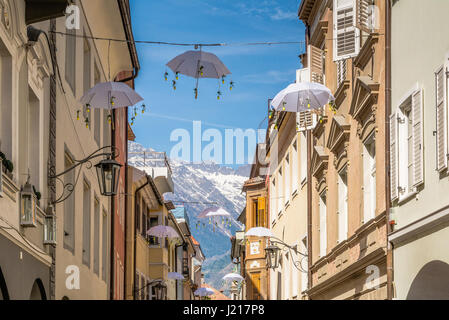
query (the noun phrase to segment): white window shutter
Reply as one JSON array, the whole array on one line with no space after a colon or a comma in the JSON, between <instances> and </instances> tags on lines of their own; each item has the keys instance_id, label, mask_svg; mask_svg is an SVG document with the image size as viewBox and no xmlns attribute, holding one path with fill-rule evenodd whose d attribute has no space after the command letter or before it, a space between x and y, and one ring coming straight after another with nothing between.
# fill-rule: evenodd
<instances>
[{"instance_id":1,"label":"white window shutter","mask_svg":"<svg viewBox=\"0 0 449 320\"><path fill-rule=\"evenodd\" d=\"M355 0L334 0L333 11L334 20L333 27L333 54L334 61L350 58L358 55L360 48L360 30L356 27Z\"/></svg>"},{"instance_id":2,"label":"white window shutter","mask_svg":"<svg viewBox=\"0 0 449 320\"><path fill-rule=\"evenodd\" d=\"M323 78L324 70L323 61L324 51L321 49L312 45L308 45L308 66L310 70L311 82L316 82L322 84L324 84L324 76Z\"/></svg>"},{"instance_id":3,"label":"white window shutter","mask_svg":"<svg viewBox=\"0 0 449 320\"><path fill-rule=\"evenodd\" d=\"M292 194L296 192L298 189L298 180L300 179L298 169L299 165L298 152L298 143L299 139L297 139L292 149L292 159L291 157L292 165L292 182L291 180L292 188Z\"/></svg>"},{"instance_id":4,"label":"white window shutter","mask_svg":"<svg viewBox=\"0 0 449 320\"><path fill-rule=\"evenodd\" d=\"M284 182L285 185L284 190L284 204L286 204L289 202L290 198L290 158L289 156L289 161L286 160L285 162L285 166L284 175L285 175Z\"/></svg>"},{"instance_id":5,"label":"white window shutter","mask_svg":"<svg viewBox=\"0 0 449 320\"><path fill-rule=\"evenodd\" d=\"M374 12L373 13L374 0L356 0L356 26L360 29L366 32L370 33L373 31L375 22L374 19L375 19Z\"/></svg>"},{"instance_id":6,"label":"white window shutter","mask_svg":"<svg viewBox=\"0 0 449 320\"><path fill-rule=\"evenodd\" d=\"M317 115L312 113L313 112L305 111L303 112L299 112L296 114L297 120L296 118L297 126L297 132L302 132L308 130L313 130L316 126L318 122Z\"/></svg>"},{"instance_id":7,"label":"white window shutter","mask_svg":"<svg viewBox=\"0 0 449 320\"><path fill-rule=\"evenodd\" d=\"M391 200L393 201L399 198L398 186L398 177L399 179L398 172L398 121L397 119L398 115L394 112L390 117L390 168Z\"/></svg>"},{"instance_id":8,"label":"white window shutter","mask_svg":"<svg viewBox=\"0 0 449 320\"><path fill-rule=\"evenodd\" d=\"M410 184L415 187L421 185L424 181L424 157L423 148L424 150L423 141L423 93L422 89L415 92L412 97L412 109L413 143L413 184Z\"/></svg>"},{"instance_id":9,"label":"white window shutter","mask_svg":"<svg viewBox=\"0 0 449 320\"><path fill-rule=\"evenodd\" d=\"M447 76L446 78L445 67L442 66L436 73L436 118L437 116L436 123L437 155L437 169L440 173L448 167L447 148L447 101L446 82Z\"/></svg>"},{"instance_id":10,"label":"white window shutter","mask_svg":"<svg viewBox=\"0 0 449 320\"><path fill-rule=\"evenodd\" d=\"M346 80L347 68L347 60L340 60L336 62L337 66L337 88Z\"/></svg>"}]
</instances>

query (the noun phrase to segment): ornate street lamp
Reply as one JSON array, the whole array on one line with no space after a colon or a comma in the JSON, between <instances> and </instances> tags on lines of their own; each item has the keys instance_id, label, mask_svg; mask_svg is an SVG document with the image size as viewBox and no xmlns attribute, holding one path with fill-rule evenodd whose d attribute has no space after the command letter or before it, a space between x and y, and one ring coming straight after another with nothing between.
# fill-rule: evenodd
<instances>
[{"instance_id":1,"label":"ornate street lamp","mask_svg":"<svg viewBox=\"0 0 449 320\"><path fill-rule=\"evenodd\" d=\"M84 164L88 169L92 168L92 160L101 157L106 157L106 159L101 161L95 166L101 195L111 197L117 195L118 184L120 175L121 164L114 160L118 157L118 149L113 146L107 146L97 150L83 160L73 160L74 164L73 166L59 174L51 175L47 178L51 181L59 181L63 186L63 191L61 196L51 203L54 205L63 202L70 197L70 196L74 191L82 170L81 169ZM78 168L80 166L74 182L63 183L62 177L66 174ZM54 167L50 168L50 172L54 173L55 169ZM111 149L111 152L102 152L107 149Z\"/></svg>"},{"instance_id":2,"label":"ornate street lamp","mask_svg":"<svg viewBox=\"0 0 449 320\"><path fill-rule=\"evenodd\" d=\"M167 287L162 282L158 282L153 288L155 289L156 299L157 300L165 300L166 293Z\"/></svg>"},{"instance_id":3,"label":"ornate street lamp","mask_svg":"<svg viewBox=\"0 0 449 320\"><path fill-rule=\"evenodd\" d=\"M27 181L22 188L20 194L20 220L21 226L26 227L35 227L36 207L37 198L33 189L30 183L30 178L29 175Z\"/></svg>"},{"instance_id":4,"label":"ornate street lamp","mask_svg":"<svg viewBox=\"0 0 449 320\"><path fill-rule=\"evenodd\" d=\"M271 244L265 248L267 264L267 267L273 269L273 270L278 268L279 264L279 253L281 249L275 245Z\"/></svg>"},{"instance_id":5,"label":"ornate street lamp","mask_svg":"<svg viewBox=\"0 0 449 320\"><path fill-rule=\"evenodd\" d=\"M110 158L102 161L96 165L97 177L99 182L100 190L101 195L106 196L113 196L117 194L118 185L120 174L120 169L123 166L116 161Z\"/></svg>"}]
</instances>

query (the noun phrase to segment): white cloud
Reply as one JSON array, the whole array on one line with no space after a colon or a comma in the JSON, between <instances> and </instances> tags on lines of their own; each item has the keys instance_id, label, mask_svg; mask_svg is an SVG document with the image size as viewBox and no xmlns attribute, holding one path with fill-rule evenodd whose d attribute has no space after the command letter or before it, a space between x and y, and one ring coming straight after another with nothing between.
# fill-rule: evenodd
<instances>
[{"instance_id":1,"label":"white cloud","mask_svg":"<svg viewBox=\"0 0 449 320\"><path fill-rule=\"evenodd\" d=\"M292 20L297 18L297 16L296 12L283 11L281 8L278 7L274 9L276 11L271 17L272 20Z\"/></svg>"}]
</instances>

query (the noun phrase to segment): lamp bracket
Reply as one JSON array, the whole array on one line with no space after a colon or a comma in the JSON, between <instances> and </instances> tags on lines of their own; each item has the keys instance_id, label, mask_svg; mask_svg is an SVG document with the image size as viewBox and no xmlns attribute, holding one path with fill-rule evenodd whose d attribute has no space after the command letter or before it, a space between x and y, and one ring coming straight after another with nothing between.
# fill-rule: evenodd
<instances>
[{"instance_id":1,"label":"lamp bracket","mask_svg":"<svg viewBox=\"0 0 449 320\"><path fill-rule=\"evenodd\" d=\"M120 155L120 151L117 147L113 146L106 146L98 149L85 158L80 160L72 160L74 164L73 166L58 174L55 174L56 170L55 166L49 167L49 174L48 178L50 186L55 186L55 182L57 181L61 183L63 187L62 194L56 200L51 202L52 205L57 205L55 204L61 203L68 199L74 191L77 184L79 180L81 174L82 168L85 164L87 169L91 169L93 165L92 164L92 160L101 157L106 157L110 159L116 159ZM66 174L77 169L78 167L79 169L74 183L65 183L62 178ZM106 152L107 149L111 149L111 152Z\"/></svg>"}]
</instances>

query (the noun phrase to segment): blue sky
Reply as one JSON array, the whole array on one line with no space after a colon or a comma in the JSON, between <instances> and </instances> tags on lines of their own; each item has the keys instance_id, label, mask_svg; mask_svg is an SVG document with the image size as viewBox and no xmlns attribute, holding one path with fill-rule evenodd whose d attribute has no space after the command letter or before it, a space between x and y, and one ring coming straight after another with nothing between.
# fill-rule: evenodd
<instances>
[{"instance_id":1,"label":"blue sky","mask_svg":"<svg viewBox=\"0 0 449 320\"><path fill-rule=\"evenodd\" d=\"M192 131L192 121L202 121L202 129L215 128L222 131L226 128L256 129L267 114L267 100L295 80L295 70L301 67L298 56L304 49L300 44L273 46L242 46L238 45L203 49L214 53L225 63L233 74L226 79L235 81L235 88L231 93L228 83L220 90L224 93L221 100L217 101L218 81L214 79L200 80L199 99L194 100L195 79L182 76L178 82L176 92L171 88L172 72L164 65L177 55L194 48L137 44L141 66L141 70L136 82L136 90L144 97L146 106L150 109L145 115L139 114L133 127L138 142L143 145L169 154L176 142L170 142L170 135L173 130L181 128ZM244 1L216 0L166 0L162 1L130 0L135 40L199 43L230 43L280 41L304 41L304 26L296 16L300 0L248 0ZM165 71L170 72L169 81L165 82L163 78Z\"/></svg>"}]
</instances>

